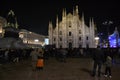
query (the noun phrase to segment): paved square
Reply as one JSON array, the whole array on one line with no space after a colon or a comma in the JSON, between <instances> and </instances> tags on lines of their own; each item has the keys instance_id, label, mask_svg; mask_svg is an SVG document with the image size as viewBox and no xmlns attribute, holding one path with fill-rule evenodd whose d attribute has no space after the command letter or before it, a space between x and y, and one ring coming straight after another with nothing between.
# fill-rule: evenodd
<instances>
[{"instance_id":1,"label":"paved square","mask_svg":"<svg viewBox=\"0 0 120 80\"><path fill-rule=\"evenodd\" d=\"M91 58L67 58L67 62L66 63L60 62L53 58L48 59L50 60L45 60L45 65L43 70L37 71L32 71L30 60L28 60L22 61L18 63L14 63L6 64L0 66L0 80L108 80L110 79L109 78L105 78L103 75L100 77L96 77L98 76L93 77L90 75L92 68L92 66L93 62ZM112 78L109 80L115 80L120 80L120 64L113 64L112 71ZM102 68L102 72L104 72L104 65Z\"/></svg>"}]
</instances>

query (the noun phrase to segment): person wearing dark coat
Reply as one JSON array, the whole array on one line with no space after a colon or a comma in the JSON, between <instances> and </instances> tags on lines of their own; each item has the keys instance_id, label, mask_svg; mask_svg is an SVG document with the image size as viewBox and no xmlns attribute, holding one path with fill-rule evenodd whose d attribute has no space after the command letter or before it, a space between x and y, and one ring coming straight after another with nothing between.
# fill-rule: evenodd
<instances>
[{"instance_id":1,"label":"person wearing dark coat","mask_svg":"<svg viewBox=\"0 0 120 80\"><path fill-rule=\"evenodd\" d=\"M98 66L98 77L102 76L101 75L101 68L104 61L104 55L102 49L99 47L101 46L97 46L97 47L94 53L93 58L94 64L93 65L92 76L94 77L96 74L96 70Z\"/></svg>"},{"instance_id":2,"label":"person wearing dark coat","mask_svg":"<svg viewBox=\"0 0 120 80\"><path fill-rule=\"evenodd\" d=\"M108 55L105 62L105 75L103 76L111 78L112 77L111 74L112 60L112 58Z\"/></svg>"}]
</instances>

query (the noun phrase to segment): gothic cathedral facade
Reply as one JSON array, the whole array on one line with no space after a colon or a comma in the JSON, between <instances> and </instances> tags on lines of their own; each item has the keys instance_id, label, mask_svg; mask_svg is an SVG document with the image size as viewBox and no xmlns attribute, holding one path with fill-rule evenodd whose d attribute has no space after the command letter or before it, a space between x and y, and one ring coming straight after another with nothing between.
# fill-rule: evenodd
<instances>
[{"instance_id":1,"label":"gothic cathedral facade","mask_svg":"<svg viewBox=\"0 0 120 80\"><path fill-rule=\"evenodd\" d=\"M58 16L56 19L56 26L55 28L50 20L49 24L49 28L48 32L49 36L49 43L50 45L54 45L56 49L57 48L94 48L96 47L95 40L95 25L93 19L90 19L89 26L89 28L85 23L84 17L83 13L81 18L79 18L79 14L78 7L77 5L75 10L73 10L73 14L69 13L67 14L65 9L63 9L62 16L62 21L58 21Z\"/></svg>"}]
</instances>

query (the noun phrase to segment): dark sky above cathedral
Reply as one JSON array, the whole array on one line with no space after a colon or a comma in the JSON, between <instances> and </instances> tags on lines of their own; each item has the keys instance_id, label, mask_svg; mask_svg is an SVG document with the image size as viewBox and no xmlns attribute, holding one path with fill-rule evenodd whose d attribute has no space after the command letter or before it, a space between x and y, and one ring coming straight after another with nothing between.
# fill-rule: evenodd
<instances>
[{"instance_id":1,"label":"dark sky above cathedral","mask_svg":"<svg viewBox=\"0 0 120 80\"><path fill-rule=\"evenodd\" d=\"M103 32L102 31L106 32L107 28L107 26L103 25L102 23L106 21L113 21L113 24L110 26L109 27L110 28L109 31L113 33L114 27L120 27L120 3L118 1L114 0L99 0L101 1L95 0L0 0L0 16L2 16L6 18L8 12L11 8L15 13L16 15L18 20L19 28L27 29L28 30L41 34L47 35L48 26L49 20L53 21L54 25L56 20L56 14L61 19L62 12L63 8L66 8L67 13L70 12L72 13L73 9L74 6L74 9L77 4L79 8L79 13L81 17L81 13L84 12L85 19L87 24L88 24L89 18L92 17L93 17L96 24L99 32Z\"/></svg>"}]
</instances>

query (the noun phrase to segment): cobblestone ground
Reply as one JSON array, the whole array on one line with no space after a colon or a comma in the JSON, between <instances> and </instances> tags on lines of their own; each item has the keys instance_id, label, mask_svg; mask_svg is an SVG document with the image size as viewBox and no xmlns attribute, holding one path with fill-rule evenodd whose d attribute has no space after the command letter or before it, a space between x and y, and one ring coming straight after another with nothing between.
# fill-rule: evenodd
<instances>
[{"instance_id":1,"label":"cobblestone ground","mask_svg":"<svg viewBox=\"0 0 120 80\"><path fill-rule=\"evenodd\" d=\"M12 63L1 65L0 66L0 80L120 80L120 64L113 64L112 71L112 77L111 79L107 78L106 79L103 75L100 77L96 77L98 76L93 77L90 75L92 67L93 62L92 59L88 58L68 58L66 63L60 62L59 62L53 58L48 59L50 60L45 60L45 65L43 70L37 71L32 71L31 68L30 60L24 61L22 61L18 63ZM102 72L104 72L104 66L102 69Z\"/></svg>"}]
</instances>

